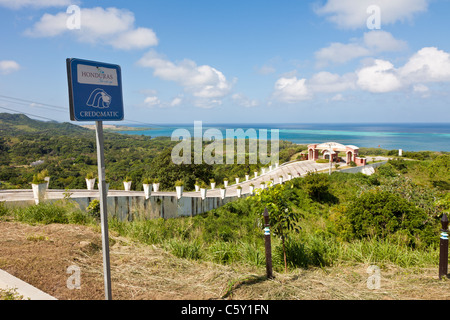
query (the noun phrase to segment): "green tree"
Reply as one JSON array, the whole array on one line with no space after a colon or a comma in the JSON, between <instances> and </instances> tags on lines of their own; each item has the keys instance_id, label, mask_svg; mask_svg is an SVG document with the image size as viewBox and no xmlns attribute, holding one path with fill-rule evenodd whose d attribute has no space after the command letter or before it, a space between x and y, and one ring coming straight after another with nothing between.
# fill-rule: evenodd
<instances>
[{"instance_id":1,"label":"green tree","mask_svg":"<svg viewBox=\"0 0 450 320\"><path fill-rule=\"evenodd\" d=\"M287 271L287 264L285 242L291 233L300 231L301 227L299 225L300 215L291 209L288 194L285 189L287 185L288 189L292 184L283 185L279 184L264 190L257 189L254 198L256 205L261 213L262 214L267 207L269 214L269 223L273 234L281 238L282 244L285 267L285 271Z\"/></svg>"}]
</instances>

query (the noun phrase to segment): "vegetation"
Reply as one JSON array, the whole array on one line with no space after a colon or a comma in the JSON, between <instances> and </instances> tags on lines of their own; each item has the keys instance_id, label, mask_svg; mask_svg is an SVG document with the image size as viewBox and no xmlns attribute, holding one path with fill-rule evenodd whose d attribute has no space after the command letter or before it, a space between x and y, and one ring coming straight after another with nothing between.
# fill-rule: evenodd
<instances>
[{"instance_id":1,"label":"vegetation","mask_svg":"<svg viewBox=\"0 0 450 320\"><path fill-rule=\"evenodd\" d=\"M264 238L262 214L267 206L271 224L274 268L278 271L336 265L347 262L378 264L392 263L402 267L435 266L438 260L438 238L442 213L450 211L450 157L448 153L410 153L410 161L400 158L378 168L373 175L334 172L330 175L312 173L303 178L295 178L283 184L257 191L254 196L243 198L197 216L172 219L121 221L110 219L109 225L112 232L146 244L156 245L181 258L236 265L243 264L260 267L264 266ZM84 184L84 176L93 170L95 156L92 132L77 131L78 137L61 135L56 139L44 132L30 136L21 131L12 137L0 136L0 151L8 160L2 162L1 178L8 187L27 186L33 175L46 169L51 173L53 186L75 187L79 178ZM160 181L163 188L172 189L174 181L183 180L185 188L193 188L196 181L204 187L210 180L221 181L230 176L241 176L260 168L256 165L174 165L170 159L171 140L105 133L106 155L110 170L107 174L113 183L121 183L122 177L128 176L134 181L143 181L143 177ZM0 219L12 219L28 223L72 223L98 225L98 204L93 201L86 212L79 210L67 199L53 204L45 203L24 208L9 208L0 203ZM45 164L34 167L12 166L12 161L22 165L34 160L24 146L45 150ZM298 151L298 145L291 149L287 143L280 153L291 154L286 150ZM87 146L91 140L92 148Z\"/></svg>"},{"instance_id":2,"label":"vegetation","mask_svg":"<svg viewBox=\"0 0 450 320\"><path fill-rule=\"evenodd\" d=\"M85 177L89 174L97 171L97 161L95 135L93 131L79 126L68 123L44 122L31 119L23 115L0 113L0 189L29 188L34 175L45 169L52 178L48 187L58 189L86 189ZM106 176L109 181L111 189L123 189L123 177L128 177L135 182L134 190L143 190L142 181L144 177L160 181L160 190L172 190L174 181L179 180L184 180L184 187L187 191L194 190L195 180L203 181L209 185L210 178L222 182L224 177L235 176L244 177L247 172L259 171L261 164L249 164L246 156L247 164L225 164L220 165L194 164L192 151L192 164L175 165L171 158L171 149L179 142L173 141L168 137L152 138L148 136L126 135L113 132L104 132L104 148L106 165ZM280 141L279 154L280 163L289 161L291 156L304 147L285 141ZM30 165L39 160L43 160L42 164ZM209 145L205 142L204 149Z\"/></svg>"}]
</instances>

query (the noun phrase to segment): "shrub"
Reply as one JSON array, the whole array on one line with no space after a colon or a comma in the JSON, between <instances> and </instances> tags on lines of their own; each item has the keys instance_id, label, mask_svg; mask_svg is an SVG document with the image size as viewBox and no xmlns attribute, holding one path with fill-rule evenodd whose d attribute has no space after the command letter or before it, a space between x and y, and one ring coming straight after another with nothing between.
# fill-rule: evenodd
<instances>
[{"instance_id":1,"label":"shrub","mask_svg":"<svg viewBox=\"0 0 450 320\"><path fill-rule=\"evenodd\" d=\"M91 216L97 219L100 219L100 201L97 199L95 199L91 201L86 209L86 210L89 214Z\"/></svg>"},{"instance_id":2,"label":"shrub","mask_svg":"<svg viewBox=\"0 0 450 320\"><path fill-rule=\"evenodd\" d=\"M345 223L349 223L346 236L350 238L362 239L372 237L383 239L391 239L403 244L413 247L421 246L423 245L427 246L433 243L436 233L434 229L436 225L435 220L431 218L426 214L425 210L408 201L397 194L387 191L382 191L378 188L364 192L349 205L346 212Z\"/></svg>"},{"instance_id":3,"label":"shrub","mask_svg":"<svg viewBox=\"0 0 450 320\"><path fill-rule=\"evenodd\" d=\"M382 165L376 169L376 174L379 176L387 178L391 177L395 177L398 176L398 175L394 168L391 164L385 164L387 165Z\"/></svg>"},{"instance_id":4,"label":"shrub","mask_svg":"<svg viewBox=\"0 0 450 320\"><path fill-rule=\"evenodd\" d=\"M329 175L324 174L320 174L308 172L308 173L304 178L303 183L303 187L306 192L312 199L317 200L323 200L329 192L329 187L330 183L329 179Z\"/></svg>"}]
</instances>

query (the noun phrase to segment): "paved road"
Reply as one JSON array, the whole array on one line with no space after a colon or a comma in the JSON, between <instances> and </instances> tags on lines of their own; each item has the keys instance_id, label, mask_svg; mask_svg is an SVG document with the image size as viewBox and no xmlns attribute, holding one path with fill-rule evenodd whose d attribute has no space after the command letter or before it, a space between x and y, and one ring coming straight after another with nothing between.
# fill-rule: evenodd
<instances>
[{"instance_id":1,"label":"paved road","mask_svg":"<svg viewBox=\"0 0 450 320\"><path fill-rule=\"evenodd\" d=\"M250 184L254 184L255 188L260 188L261 182L269 182L272 178L275 184L279 184L279 176L283 176L284 181L288 180L288 175L291 174L293 178L303 176L309 171L317 171L326 170L330 167L328 163L317 163L312 160L297 161L284 164L270 171L267 168L265 173L255 178L253 173L248 181L241 182L235 185L235 181L231 181L227 188L226 196L235 196L237 193L237 185L241 186L243 194L249 193ZM31 189L15 189L13 190L0 190L0 201L33 201L33 194ZM99 197L98 190L88 191L90 190L70 190L71 198L83 198L90 197L94 198ZM139 196L143 195L143 191L108 190L108 196ZM46 195L46 199L62 199L66 190L48 189ZM219 189L212 190L208 188L207 197L220 197L220 193ZM177 192L152 192L152 195L161 196L175 196ZM184 192L183 197L201 197L200 192Z\"/></svg>"}]
</instances>

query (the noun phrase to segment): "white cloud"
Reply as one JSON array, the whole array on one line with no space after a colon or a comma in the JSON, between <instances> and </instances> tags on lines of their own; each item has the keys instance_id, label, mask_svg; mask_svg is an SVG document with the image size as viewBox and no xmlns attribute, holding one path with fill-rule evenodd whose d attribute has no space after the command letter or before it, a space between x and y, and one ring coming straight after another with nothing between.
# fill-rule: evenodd
<instances>
[{"instance_id":1,"label":"white cloud","mask_svg":"<svg viewBox=\"0 0 450 320\"><path fill-rule=\"evenodd\" d=\"M278 101L289 103L293 103L301 101L308 100L312 98L312 96L306 85L306 79L297 79L297 77L293 77L289 78L281 77L276 81L273 95L275 99L280 100Z\"/></svg>"},{"instance_id":2,"label":"white cloud","mask_svg":"<svg viewBox=\"0 0 450 320\"><path fill-rule=\"evenodd\" d=\"M450 54L434 47L425 47L411 56L403 66L397 68L390 61L379 59L372 59L362 67L355 71L341 75L324 71L314 74L308 79L298 79L293 75L280 77L275 84L274 97L283 102L296 102L313 98L316 94L337 93L328 101L341 101L343 97L342 92L350 90L359 90L374 93L385 93L403 90L409 90L424 97L431 97L431 90L425 83L438 83L450 82ZM401 43L387 41L383 50L402 48ZM376 39L367 41L374 46L378 46L378 40L385 38L390 39L389 35L383 34Z\"/></svg>"},{"instance_id":3,"label":"white cloud","mask_svg":"<svg viewBox=\"0 0 450 320\"><path fill-rule=\"evenodd\" d=\"M411 20L416 14L427 11L429 0L379 0L375 1L371 0L328 0L325 5L319 7L315 10L317 14L327 16L327 19L341 28L348 28L352 29L359 28L363 28L367 27L367 19L371 16L367 12L368 6L375 5L380 8L381 20L381 25L388 24L393 24L399 21Z\"/></svg>"},{"instance_id":4,"label":"white cloud","mask_svg":"<svg viewBox=\"0 0 450 320\"><path fill-rule=\"evenodd\" d=\"M133 13L125 9L107 8L95 7L97 8L82 8L80 14L81 19L80 24L80 29L70 30L67 26L67 21L70 16L65 12L61 12L54 15L47 13L43 15L39 21L34 24L32 28L26 30L25 34L32 37L52 37L70 33L76 37L79 42L105 45L110 45L118 49L140 49L157 45L158 40L153 30L146 28L134 28L135 17Z\"/></svg>"},{"instance_id":5,"label":"white cloud","mask_svg":"<svg viewBox=\"0 0 450 320\"><path fill-rule=\"evenodd\" d=\"M255 68L257 73L262 75L266 75L275 73L276 71L276 70L273 66L267 65L263 65L263 66L259 68Z\"/></svg>"},{"instance_id":6,"label":"white cloud","mask_svg":"<svg viewBox=\"0 0 450 320\"><path fill-rule=\"evenodd\" d=\"M420 50L410 58L408 62L404 66L399 69L399 73L405 80L405 82L433 82L450 81L450 54L434 47L425 47Z\"/></svg>"},{"instance_id":7,"label":"white cloud","mask_svg":"<svg viewBox=\"0 0 450 320\"><path fill-rule=\"evenodd\" d=\"M222 72L208 65L202 65L198 66L193 60L185 59L176 63L169 61L163 56L152 50L147 53L138 61L138 65L154 69L154 75L162 79L175 82L182 86L187 91L197 98L198 106L203 107L210 101L212 105L217 105L220 98L222 98L230 92L232 85L226 78Z\"/></svg>"},{"instance_id":8,"label":"white cloud","mask_svg":"<svg viewBox=\"0 0 450 320\"><path fill-rule=\"evenodd\" d=\"M318 73L314 75L307 81L307 85L312 92L321 93L325 92L326 93L340 92L348 90L355 89L355 85L356 77L353 73L349 73L342 76L328 72L323 71Z\"/></svg>"},{"instance_id":9,"label":"white cloud","mask_svg":"<svg viewBox=\"0 0 450 320\"><path fill-rule=\"evenodd\" d=\"M0 0L0 6L6 7L12 9L20 9L24 7L32 7L36 8L51 7L61 7L68 6L72 4L75 4L79 1L63 0Z\"/></svg>"},{"instance_id":10,"label":"white cloud","mask_svg":"<svg viewBox=\"0 0 450 320\"><path fill-rule=\"evenodd\" d=\"M372 65L361 68L357 73L358 80L357 81L358 86L363 90L375 93L383 93L388 92L395 91L402 87L402 84L392 63L384 60L376 59Z\"/></svg>"},{"instance_id":11,"label":"white cloud","mask_svg":"<svg viewBox=\"0 0 450 320\"><path fill-rule=\"evenodd\" d=\"M331 101L345 101L345 100L344 96L340 93L338 94L337 94L331 98Z\"/></svg>"},{"instance_id":12,"label":"white cloud","mask_svg":"<svg viewBox=\"0 0 450 320\"><path fill-rule=\"evenodd\" d=\"M128 31L121 34L114 40L111 41L111 43L114 47L127 50L137 48L139 49L157 45L158 41L155 33L151 29L143 28L136 28L138 29Z\"/></svg>"},{"instance_id":13,"label":"white cloud","mask_svg":"<svg viewBox=\"0 0 450 320\"><path fill-rule=\"evenodd\" d=\"M176 106L180 105L183 101L184 100L180 97L176 97L170 102L170 106Z\"/></svg>"},{"instance_id":14,"label":"white cloud","mask_svg":"<svg viewBox=\"0 0 450 320\"><path fill-rule=\"evenodd\" d=\"M395 69L391 62L383 60L375 60L374 64L364 67L357 72L358 78L358 85L364 90L372 92L388 92L412 86L414 92L419 92L424 93L430 90L422 83L439 82L450 82L450 54L434 47L424 47L416 53L401 67Z\"/></svg>"},{"instance_id":15,"label":"white cloud","mask_svg":"<svg viewBox=\"0 0 450 320\"><path fill-rule=\"evenodd\" d=\"M232 95L232 98L236 104L237 103L239 106L248 107L255 107L259 105L259 103L257 100L251 99L250 99L243 94L241 93L236 93Z\"/></svg>"},{"instance_id":16,"label":"white cloud","mask_svg":"<svg viewBox=\"0 0 450 320\"><path fill-rule=\"evenodd\" d=\"M160 104L161 103L158 97L156 96L150 96L145 98L144 103L147 106L155 106Z\"/></svg>"},{"instance_id":17,"label":"white cloud","mask_svg":"<svg viewBox=\"0 0 450 320\"><path fill-rule=\"evenodd\" d=\"M347 44L337 43L332 43L329 47L323 48L314 54L318 62L318 66L324 66L328 64L328 62L336 63L340 64L345 63L354 59L370 55L370 51L366 48L358 44L354 43Z\"/></svg>"},{"instance_id":18,"label":"white cloud","mask_svg":"<svg viewBox=\"0 0 450 320\"><path fill-rule=\"evenodd\" d=\"M326 66L329 62L336 64L342 64L357 58L366 57L384 52L399 51L404 49L408 46L405 41L395 39L390 32L379 30L375 30L364 33L363 38L353 40L353 42L347 44L339 43L333 43L329 46L321 49L314 54L317 61L317 65L320 67Z\"/></svg>"},{"instance_id":19,"label":"white cloud","mask_svg":"<svg viewBox=\"0 0 450 320\"><path fill-rule=\"evenodd\" d=\"M413 86L413 92L419 94L422 98L426 98L430 96L430 89L426 86L422 84L417 84Z\"/></svg>"},{"instance_id":20,"label":"white cloud","mask_svg":"<svg viewBox=\"0 0 450 320\"><path fill-rule=\"evenodd\" d=\"M1 61L0 62L0 73L5 75L8 74L12 73L19 70L20 69L20 65L15 61L11 60L3 60Z\"/></svg>"},{"instance_id":21,"label":"white cloud","mask_svg":"<svg viewBox=\"0 0 450 320\"><path fill-rule=\"evenodd\" d=\"M392 34L386 31L380 30L375 30L364 33L364 38L363 38L365 46L370 50L376 53L385 52L399 51L403 50L407 48L407 43L401 40L395 39Z\"/></svg>"}]
</instances>

